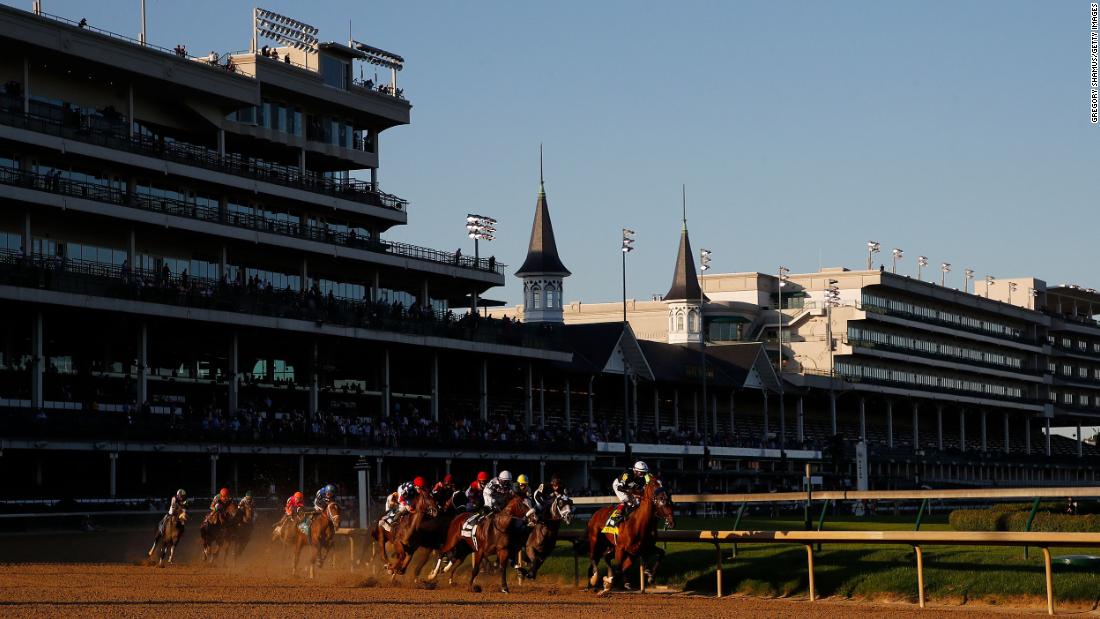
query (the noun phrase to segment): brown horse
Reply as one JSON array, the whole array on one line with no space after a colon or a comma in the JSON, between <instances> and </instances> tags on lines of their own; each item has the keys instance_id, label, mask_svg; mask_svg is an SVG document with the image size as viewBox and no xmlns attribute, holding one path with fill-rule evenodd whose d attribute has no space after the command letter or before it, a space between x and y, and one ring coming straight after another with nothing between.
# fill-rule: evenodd
<instances>
[{"instance_id":1,"label":"brown horse","mask_svg":"<svg viewBox=\"0 0 1100 619\"><path fill-rule=\"evenodd\" d=\"M239 506L234 518L229 523L228 536L234 557L238 558L242 555L250 540L255 526L255 510L251 501L244 501Z\"/></svg>"},{"instance_id":2,"label":"brown horse","mask_svg":"<svg viewBox=\"0 0 1100 619\"><path fill-rule=\"evenodd\" d=\"M221 510L212 510L206 516L200 526L200 541L204 562L213 563L222 550L227 551L223 558L223 564L227 557L231 524L237 517L237 504L230 502Z\"/></svg>"},{"instance_id":3,"label":"brown horse","mask_svg":"<svg viewBox=\"0 0 1100 619\"><path fill-rule=\"evenodd\" d=\"M334 544L335 534L340 522L340 510L336 502L330 502L322 512L315 512L307 516L308 522L308 535L302 532L300 528L295 529L297 535L293 551L294 557L292 574L296 574L301 550L304 546L312 546L314 550L314 555L311 561L309 573L310 578L314 578L314 569L322 566L328 552Z\"/></svg>"},{"instance_id":4,"label":"brown horse","mask_svg":"<svg viewBox=\"0 0 1100 619\"><path fill-rule=\"evenodd\" d=\"M391 538L394 552L393 562L388 564L387 568L394 580L400 575L404 574L407 567L420 543L420 529L425 519L435 519L439 513L439 509L435 499L426 489L419 489L417 497L407 512L400 517L392 528ZM379 526L380 532L386 532L383 528Z\"/></svg>"},{"instance_id":5,"label":"brown horse","mask_svg":"<svg viewBox=\"0 0 1100 619\"><path fill-rule=\"evenodd\" d=\"M160 545L160 555L156 566L164 568L166 555L168 565L173 564L174 550L182 538L185 529L187 513L184 509L178 515L166 515L158 529L148 556L152 558L156 553L158 545Z\"/></svg>"},{"instance_id":6,"label":"brown horse","mask_svg":"<svg viewBox=\"0 0 1100 619\"><path fill-rule=\"evenodd\" d=\"M566 495L557 493L543 509L544 514L540 516L539 521L532 525L529 537L523 549L519 554L517 564L517 569L521 577L535 579L539 568L556 547L560 525L571 523L573 511L573 501ZM531 563L530 567L526 567L522 564L525 559Z\"/></svg>"},{"instance_id":7,"label":"brown horse","mask_svg":"<svg viewBox=\"0 0 1100 619\"><path fill-rule=\"evenodd\" d=\"M462 528L470 514L463 514L455 517L449 526L447 540L439 551L448 557L448 565L442 570L449 573L449 582L453 584L454 572L467 556L473 552L473 563L468 590L480 593L481 589L475 582L484 558L495 554L500 566L501 580L500 591L508 594L507 571L508 557L518 551L520 543L527 538L527 524L537 521L537 516L521 497L514 496L500 512L488 516L476 525L472 538L462 537ZM429 578L434 578L438 572L438 567Z\"/></svg>"},{"instance_id":8,"label":"brown horse","mask_svg":"<svg viewBox=\"0 0 1100 619\"><path fill-rule=\"evenodd\" d=\"M645 485L638 508L618 525L618 535L601 532L615 507L609 506L599 509L588 522L587 528L590 562L590 587L596 587L599 581L599 563L602 558L608 562L609 575L604 578L604 589L599 593L604 594L611 589L617 578L627 587L624 575L635 562L644 560L645 554L654 552L656 548L656 518L663 519L667 528L675 526L671 498L658 479L654 477ZM612 549L614 553L614 564L609 560Z\"/></svg>"}]
</instances>

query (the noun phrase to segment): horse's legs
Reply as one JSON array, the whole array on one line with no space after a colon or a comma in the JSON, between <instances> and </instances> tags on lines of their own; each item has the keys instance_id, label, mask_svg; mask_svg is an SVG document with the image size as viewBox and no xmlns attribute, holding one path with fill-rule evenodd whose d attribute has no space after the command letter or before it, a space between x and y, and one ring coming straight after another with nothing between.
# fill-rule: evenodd
<instances>
[{"instance_id":1,"label":"horse's legs","mask_svg":"<svg viewBox=\"0 0 1100 619\"><path fill-rule=\"evenodd\" d=\"M171 565L174 559L174 550L177 544L172 543L168 550L168 564Z\"/></svg>"},{"instance_id":2,"label":"horse's legs","mask_svg":"<svg viewBox=\"0 0 1100 619\"><path fill-rule=\"evenodd\" d=\"M508 569L507 571L508 553L507 548L505 548L497 551L497 557L501 567L500 571L501 577L501 593L509 593L507 579Z\"/></svg>"},{"instance_id":3,"label":"horse's legs","mask_svg":"<svg viewBox=\"0 0 1100 619\"><path fill-rule=\"evenodd\" d=\"M420 574L423 569L431 557L432 552L434 552L427 548L423 555L423 558L417 565L414 569L414 582L420 582Z\"/></svg>"},{"instance_id":4,"label":"horse's legs","mask_svg":"<svg viewBox=\"0 0 1100 619\"><path fill-rule=\"evenodd\" d=\"M618 567L618 576L620 576L622 580L622 584L625 589L631 589L629 582L632 571L630 568L634 566L635 560L634 556L626 553L625 552L623 558Z\"/></svg>"},{"instance_id":5,"label":"horse's legs","mask_svg":"<svg viewBox=\"0 0 1100 619\"><path fill-rule=\"evenodd\" d=\"M471 592L480 592L480 588L476 586L475 582L480 570L481 563L484 557L482 551L480 550L474 552L472 570L468 587Z\"/></svg>"},{"instance_id":6,"label":"horse's legs","mask_svg":"<svg viewBox=\"0 0 1100 619\"><path fill-rule=\"evenodd\" d=\"M645 571L647 582L651 583L656 572L661 562L664 558L666 553L663 549L654 545L653 550L653 560L652 565L648 566Z\"/></svg>"}]
</instances>

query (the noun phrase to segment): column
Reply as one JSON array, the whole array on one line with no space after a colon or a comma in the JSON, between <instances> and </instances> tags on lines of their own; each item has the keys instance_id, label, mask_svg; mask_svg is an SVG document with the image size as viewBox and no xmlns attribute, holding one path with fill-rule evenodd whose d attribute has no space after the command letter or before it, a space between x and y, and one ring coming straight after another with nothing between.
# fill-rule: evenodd
<instances>
[{"instance_id":1,"label":"column","mask_svg":"<svg viewBox=\"0 0 1100 619\"><path fill-rule=\"evenodd\" d=\"M144 404L148 402L147 380L148 372L147 368L148 364L148 334L147 323L142 321L139 326L137 346L137 362L135 388L135 397L136 407L140 409Z\"/></svg>"},{"instance_id":2,"label":"column","mask_svg":"<svg viewBox=\"0 0 1100 619\"><path fill-rule=\"evenodd\" d=\"M133 84L132 82L128 84L127 97L127 115L128 127L127 134L129 138L133 138L134 133L135 117L134 92ZM219 129L219 133L223 132Z\"/></svg>"},{"instance_id":3,"label":"column","mask_svg":"<svg viewBox=\"0 0 1100 619\"><path fill-rule=\"evenodd\" d=\"M693 391L692 396L693 427L694 432L699 432L699 418L698 403L699 395L697 391Z\"/></svg>"},{"instance_id":4,"label":"column","mask_svg":"<svg viewBox=\"0 0 1100 619\"><path fill-rule=\"evenodd\" d=\"M943 422L943 408L942 404L937 404L936 410L937 428L937 446L938 450L943 451L944 447Z\"/></svg>"},{"instance_id":5,"label":"column","mask_svg":"<svg viewBox=\"0 0 1100 619\"><path fill-rule=\"evenodd\" d=\"M44 319L42 313L38 310L32 318L32 363L31 386L31 406L33 410L40 410L44 407L43 392L43 387L45 363L44 340Z\"/></svg>"},{"instance_id":6,"label":"column","mask_svg":"<svg viewBox=\"0 0 1100 619\"><path fill-rule=\"evenodd\" d=\"M588 384L587 405L587 421L590 428L594 421L594 387L595 375L591 375Z\"/></svg>"},{"instance_id":7,"label":"column","mask_svg":"<svg viewBox=\"0 0 1100 619\"><path fill-rule=\"evenodd\" d=\"M540 424L539 422L540 429L545 429L546 425L545 396L545 385L544 376L540 371L539 382L539 414Z\"/></svg>"},{"instance_id":8,"label":"column","mask_svg":"<svg viewBox=\"0 0 1100 619\"><path fill-rule=\"evenodd\" d=\"M127 255L126 260L132 273L137 267L136 230L131 226L128 231L127 240Z\"/></svg>"},{"instance_id":9,"label":"column","mask_svg":"<svg viewBox=\"0 0 1100 619\"><path fill-rule=\"evenodd\" d=\"M220 127L218 129L218 159L225 159L225 130Z\"/></svg>"},{"instance_id":10,"label":"column","mask_svg":"<svg viewBox=\"0 0 1100 619\"><path fill-rule=\"evenodd\" d=\"M1011 452L1010 447L1010 436L1009 415L1006 411L1003 416L1003 428L1004 452L1007 454Z\"/></svg>"},{"instance_id":11,"label":"column","mask_svg":"<svg viewBox=\"0 0 1100 619\"><path fill-rule=\"evenodd\" d=\"M21 233L22 237L22 249L24 257L29 256L33 253L33 241L31 221L31 214L29 210L24 213L23 222Z\"/></svg>"},{"instance_id":12,"label":"column","mask_svg":"<svg viewBox=\"0 0 1100 619\"><path fill-rule=\"evenodd\" d=\"M360 461L365 463L363 466L358 465L355 467L357 472L358 500L358 526L361 528L367 528L368 514L369 490L367 480L367 466L364 461Z\"/></svg>"},{"instance_id":13,"label":"column","mask_svg":"<svg viewBox=\"0 0 1100 619\"><path fill-rule=\"evenodd\" d=\"M914 453L920 449L919 434L919 406L917 402L912 402L912 440Z\"/></svg>"},{"instance_id":14,"label":"column","mask_svg":"<svg viewBox=\"0 0 1100 619\"><path fill-rule=\"evenodd\" d=\"M653 389L653 400L654 422L654 429L659 434L661 425L660 422L660 407L659 390L655 382L654 384Z\"/></svg>"},{"instance_id":15,"label":"column","mask_svg":"<svg viewBox=\"0 0 1100 619\"><path fill-rule=\"evenodd\" d=\"M525 428L528 429L533 425L533 371L532 364L529 360L527 367L525 385Z\"/></svg>"},{"instance_id":16,"label":"column","mask_svg":"<svg viewBox=\"0 0 1100 619\"><path fill-rule=\"evenodd\" d=\"M298 165L300 174L305 177L306 173L306 153L304 148L299 148L299 160Z\"/></svg>"},{"instance_id":17,"label":"column","mask_svg":"<svg viewBox=\"0 0 1100 619\"><path fill-rule=\"evenodd\" d=\"M113 498L117 496L117 464L118 452L111 452L109 455L110 469L109 492L109 496Z\"/></svg>"},{"instance_id":18,"label":"column","mask_svg":"<svg viewBox=\"0 0 1100 619\"><path fill-rule=\"evenodd\" d=\"M800 394L796 402L796 435L800 448L805 441L804 426L804 408L803 397Z\"/></svg>"},{"instance_id":19,"label":"column","mask_svg":"<svg viewBox=\"0 0 1100 619\"><path fill-rule=\"evenodd\" d=\"M960 449L964 454L967 450L966 427L966 410L963 408L959 408L959 429L960 439L959 441Z\"/></svg>"},{"instance_id":20,"label":"column","mask_svg":"<svg viewBox=\"0 0 1100 619\"><path fill-rule=\"evenodd\" d=\"M566 376L564 387L564 399L563 406L565 421L566 430L571 430L571 390L570 379Z\"/></svg>"},{"instance_id":21,"label":"column","mask_svg":"<svg viewBox=\"0 0 1100 619\"><path fill-rule=\"evenodd\" d=\"M987 451L987 426L986 411L981 409L980 414L980 421L981 443L981 451L986 454Z\"/></svg>"},{"instance_id":22,"label":"column","mask_svg":"<svg viewBox=\"0 0 1100 619\"><path fill-rule=\"evenodd\" d=\"M380 302L381 296L380 272L376 270L373 275L372 292L372 301L376 303ZM377 239L377 235L372 235L372 239Z\"/></svg>"},{"instance_id":23,"label":"column","mask_svg":"<svg viewBox=\"0 0 1100 619\"><path fill-rule=\"evenodd\" d=\"M438 422L440 418L439 403L439 365L438 352L433 352L432 359L430 380L431 396L431 417L433 421Z\"/></svg>"},{"instance_id":24,"label":"column","mask_svg":"<svg viewBox=\"0 0 1100 619\"><path fill-rule=\"evenodd\" d=\"M318 343L315 341L312 348L309 382L309 395L308 410L310 421L316 419L319 412L319 377L318 373L319 359Z\"/></svg>"},{"instance_id":25,"label":"column","mask_svg":"<svg viewBox=\"0 0 1100 619\"><path fill-rule=\"evenodd\" d=\"M838 433L837 418L836 401L837 397L835 391L830 391L829 396L829 404L831 424L831 430L832 436L836 436Z\"/></svg>"},{"instance_id":26,"label":"column","mask_svg":"<svg viewBox=\"0 0 1100 619\"><path fill-rule=\"evenodd\" d=\"M547 482L545 474L545 470L546 462L545 460L539 460L539 484Z\"/></svg>"},{"instance_id":27,"label":"column","mask_svg":"<svg viewBox=\"0 0 1100 619\"><path fill-rule=\"evenodd\" d=\"M488 378L488 366L487 359L483 358L481 364L479 394L479 413L481 421L487 421L489 416L488 411L489 406L488 401L488 392L487 388Z\"/></svg>"},{"instance_id":28,"label":"column","mask_svg":"<svg viewBox=\"0 0 1100 619\"><path fill-rule=\"evenodd\" d=\"M239 361L239 347L238 334L234 331L230 341L228 383L228 413L235 414L238 407L239 373L238 365Z\"/></svg>"},{"instance_id":29,"label":"column","mask_svg":"<svg viewBox=\"0 0 1100 619\"><path fill-rule=\"evenodd\" d=\"M30 64L29 57L24 56L23 61L23 112L29 115L30 85L29 81L30 79Z\"/></svg>"},{"instance_id":30,"label":"column","mask_svg":"<svg viewBox=\"0 0 1100 619\"><path fill-rule=\"evenodd\" d=\"M1049 457L1052 454L1051 437L1050 419L1048 416L1045 420L1045 455Z\"/></svg>"},{"instance_id":31,"label":"column","mask_svg":"<svg viewBox=\"0 0 1100 619\"><path fill-rule=\"evenodd\" d=\"M887 405L887 444L889 448L894 448L893 409L893 404L892 400L887 400L886 407Z\"/></svg>"},{"instance_id":32,"label":"column","mask_svg":"<svg viewBox=\"0 0 1100 619\"><path fill-rule=\"evenodd\" d=\"M492 462L492 477L496 477L498 473L498 468L499 462L496 458Z\"/></svg>"},{"instance_id":33,"label":"column","mask_svg":"<svg viewBox=\"0 0 1100 619\"><path fill-rule=\"evenodd\" d=\"M298 487L299 491L305 492L305 464L304 455L300 454L298 457Z\"/></svg>"},{"instance_id":34,"label":"column","mask_svg":"<svg viewBox=\"0 0 1100 619\"><path fill-rule=\"evenodd\" d=\"M390 417L392 409L391 402L390 379L390 355L387 347L383 352L382 401L381 399L383 417ZM379 480L381 480L380 473L379 474Z\"/></svg>"},{"instance_id":35,"label":"column","mask_svg":"<svg viewBox=\"0 0 1100 619\"><path fill-rule=\"evenodd\" d=\"M228 282L228 258L227 254L228 252L226 243L222 243L220 247L218 269L218 274L219 282L224 281Z\"/></svg>"},{"instance_id":36,"label":"column","mask_svg":"<svg viewBox=\"0 0 1100 619\"><path fill-rule=\"evenodd\" d=\"M639 421L639 414L637 392L637 377L632 375L631 379L632 397L632 402L631 406L633 418L633 434L636 442L637 439L637 435L641 428Z\"/></svg>"},{"instance_id":37,"label":"column","mask_svg":"<svg viewBox=\"0 0 1100 619\"><path fill-rule=\"evenodd\" d=\"M376 460L377 471L378 471L376 479L378 485L382 486L386 485L384 480L383 473L383 457L377 457Z\"/></svg>"},{"instance_id":38,"label":"column","mask_svg":"<svg viewBox=\"0 0 1100 619\"><path fill-rule=\"evenodd\" d=\"M1082 425L1080 419L1078 419L1076 425L1076 437L1077 457L1083 457L1083 444Z\"/></svg>"},{"instance_id":39,"label":"column","mask_svg":"<svg viewBox=\"0 0 1100 619\"><path fill-rule=\"evenodd\" d=\"M218 454L210 454L210 491L211 497L218 492L217 484L217 470Z\"/></svg>"},{"instance_id":40,"label":"column","mask_svg":"<svg viewBox=\"0 0 1100 619\"><path fill-rule=\"evenodd\" d=\"M767 390L762 390L763 400L763 435L762 439L766 441L767 436L770 432L770 417L768 407L768 394Z\"/></svg>"},{"instance_id":41,"label":"column","mask_svg":"<svg viewBox=\"0 0 1100 619\"><path fill-rule=\"evenodd\" d=\"M865 396L860 396L859 401L859 416L860 432L859 437L861 441L867 442L866 423Z\"/></svg>"},{"instance_id":42,"label":"column","mask_svg":"<svg viewBox=\"0 0 1100 619\"><path fill-rule=\"evenodd\" d=\"M1025 447L1025 455L1031 455L1032 450L1031 443L1031 426L1030 417L1024 415L1024 425Z\"/></svg>"},{"instance_id":43,"label":"column","mask_svg":"<svg viewBox=\"0 0 1100 619\"><path fill-rule=\"evenodd\" d=\"M673 423L674 429L678 431L680 429L679 418L679 390L674 388L673 403Z\"/></svg>"},{"instance_id":44,"label":"column","mask_svg":"<svg viewBox=\"0 0 1100 619\"><path fill-rule=\"evenodd\" d=\"M717 406L717 395L712 390L711 411L712 426L711 430L713 435L719 435L719 428Z\"/></svg>"},{"instance_id":45,"label":"column","mask_svg":"<svg viewBox=\"0 0 1100 619\"><path fill-rule=\"evenodd\" d=\"M430 309L430 299L429 282L427 279L423 279L421 287L420 303L424 308Z\"/></svg>"},{"instance_id":46,"label":"column","mask_svg":"<svg viewBox=\"0 0 1100 619\"><path fill-rule=\"evenodd\" d=\"M309 278L308 259L302 258L300 265L300 272L299 272L302 290L306 291L310 288L309 283Z\"/></svg>"}]
</instances>

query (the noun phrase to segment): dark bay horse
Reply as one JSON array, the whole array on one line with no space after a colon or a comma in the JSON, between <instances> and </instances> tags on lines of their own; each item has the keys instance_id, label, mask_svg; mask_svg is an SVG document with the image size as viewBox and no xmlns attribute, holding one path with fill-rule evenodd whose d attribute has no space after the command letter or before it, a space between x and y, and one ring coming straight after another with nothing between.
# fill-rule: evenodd
<instances>
[{"instance_id":1,"label":"dark bay horse","mask_svg":"<svg viewBox=\"0 0 1100 619\"><path fill-rule=\"evenodd\" d=\"M335 534L340 522L340 509L336 502L330 502L322 512L315 512L309 515L308 535L302 532L300 528L295 528L296 535L293 552L294 556L292 574L296 574L301 551L304 546L311 546L314 550L314 554L311 560L309 572L310 578L314 578L314 570L321 567L329 551L334 544Z\"/></svg>"},{"instance_id":2,"label":"dark bay horse","mask_svg":"<svg viewBox=\"0 0 1100 619\"><path fill-rule=\"evenodd\" d=\"M560 525L571 523L573 511L573 501L566 495L557 493L543 510L545 514L540 514L539 520L530 527L530 533L522 551L518 554L517 569L523 578L536 579L539 568L556 547ZM524 559L530 562L530 568L523 565Z\"/></svg>"},{"instance_id":3,"label":"dark bay horse","mask_svg":"<svg viewBox=\"0 0 1100 619\"><path fill-rule=\"evenodd\" d=\"M238 558L242 555L250 540L255 526L255 511L251 501L245 501L239 506L234 518L229 523L229 528L228 532L230 545L233 551L233 555Z\"/></svg>"},{"instance_id":4,"label":"dark bay horse","mask_svg":"<svg viewBox=\"0 0 1100 619\"><path fill-rule=\"evenodd\" d=\"M461 535L462 528L470 514L462 514L452 519L448 529L447 540L439 551L447 556L449 563L443 570L449 574L449 582L453 583L454 572L467 556L473 552L473 564L469 584L469 591L480 592L480 587L475 583L484 557L496 555L500 566L501 580L500 591L508 594L507 573L508 558L520 547L516 540L525 540L528 534L527 529L528 523L538 521L534 511L517 495L499 512L488 516L476 525L471 539ZM433 578L439 573L437 568L429 578Z\"/></svg>"},{"instance_id":5,"label":"dark bay horse","mask_svg":"<svg viewBox=\"0 0 1100 619\"><path fill-rule=\"evenodd\" d=\"M166 515L163 520L163 526L158 526L158 530L148 555L151 559L156 553L159 543L160 547L160 554L157 565L162 568L165 566L165 559L166 555L168 565L172 564L174 557L174 550L182 538L185 529L187 513L184 509L178 514Z\"/></svg>"},{"instance_id":6,"label":"dark bay horse","mask_svg":"<svg viewBox=\"0 0 1100 619\"><path fill-rule=\"evenodd\" d=\"M228 555L228 547L231 524L237 517L237 505L230 501L222 511L210 511L206 516L200 526L200 540L204 562L213 563L222 551L227 550L223 558L223 563Z\"/></svg>"},{"instance_id":7,"label":"dark bay horse","mask_svg":"<svg viewBox=\"0 0 1100 619\"><path fill-rule=\"evenodd\" d=\"M654 477L645 485L638 507L618 524L618 535L601 532L615 507L609 506L599 509L588 522L586 537L589 545L590 567L589 587L596 587L599 581L599 563L602 558L608 562L609 576L604 578L604 588L601 594L610 590L617 579L626 587L624 574L637 561L644 562L645 554L656 551L656 518L663 519L667 528L675 526L671 498L658 479ZM610 560L610 553L614 551L614 565Z\"/></svg>"},{"instance_id":8,"label":"dark bay horse","mask_svg":"<svg viewBox=\"0 0 1100 619\"><path fill-rule=\"evenodd\" d=\"M394 559L387 567L394 580L400 575L404 574L413 555L421 543L421 527L425 521L435 519L439 514L439 509L435 499L428 490L420 489L417 497L406 513L401 516L393 526L390 535L392 541L394 553ZM385 532L384 528L378 527L381 532ZM386 551L383 546L383 557Z\"/></svg>"}]
</instances>

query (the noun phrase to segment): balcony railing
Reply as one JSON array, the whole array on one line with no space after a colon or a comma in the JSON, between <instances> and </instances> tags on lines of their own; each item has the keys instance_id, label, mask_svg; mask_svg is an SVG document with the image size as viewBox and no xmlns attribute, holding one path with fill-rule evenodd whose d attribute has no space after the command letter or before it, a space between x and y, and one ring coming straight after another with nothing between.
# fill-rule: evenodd
<instances>
[{"instance_id":1,"label":"balcony railing","mask_svg":"<svg viewBox=\"0 0 1100 619\"><path fill-rule=\"evenodd\" d=\"M131 269L126 266L40 255L26 256L18 252L0 251L0 284L178 306L309 321L318 324L328 323L361 328L449 338L492 344L503 344L542 349L561 349L560 331L544 325L529 325L508 320L466 315L458 319L451 312L437 313L380 302L324 297L320 293L273 289L157 271Z\"/></svg>"},{"instance_id":2,"label":"balcony railing","mask_svg":"<svg viewBox=\"0 0 1100 619\"><path fill-rule=\"evenodd\" d=\"M408 204L406 200L378 190L369 182L353 179L346 181L330 179L314 172L302 172L299 167L260 161L229 152L222 157L214 149L179 141L161 141L138 135L132 136L91 126L85 117L74 115L71 123L22 111L22 100L8 95L0 95L0 124L105 147L177 162L331 196L398 211L406 211ZM65 117L65 112L59 108L58 115Z\"/></svg>"},{"instance_id":3,"label":"balcony railing","mask_svg":"<svg viewBox=\"0 0 1100 619\"><path fill-rule=\"evenodd\" d=\"M358 235L353 231L341 231L305 225L289 221L272 220L258 215L237 213L188 201L159 197L128 191L107 185L69 180L59 176L0 167L0 184L27 188L193 219L218 223L290 237L355 248L382 254L396 255L412 259L455 266L459 268L503 274L506 265L496 262L493 258L476 260L453 253L402 243L371 239Z\"/></svg>"}]
</instances>

